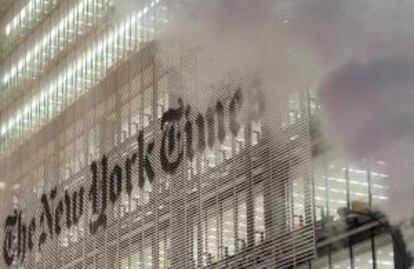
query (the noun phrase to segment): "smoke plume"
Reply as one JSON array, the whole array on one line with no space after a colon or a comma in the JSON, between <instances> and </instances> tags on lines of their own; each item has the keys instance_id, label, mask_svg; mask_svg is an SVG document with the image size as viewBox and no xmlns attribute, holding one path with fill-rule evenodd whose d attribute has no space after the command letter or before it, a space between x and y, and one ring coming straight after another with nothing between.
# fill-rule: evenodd
<instances>
[{"instance_id":1,"label":"smoke plume","mask_svg":"<svg viewBox=\"0 0 414 269\"><path fill-rule=\"evenodd\" d=\"M332 126L338 139L352 158L359 160L366 158L374 158L378 160L385 160L389 165L390 183L389 200L382 207L394 224L406 221L414 216L413 202L414 182L412 175L414 171L414 105L414 58L411 51L414 46L414 21L409 14L414 13L414 3L406 1L365 1L364 8L358 10L359 5L349 6L357 13L363 11L354 23L355 29L347 29L354 34L354 39L342 40L343 44L349 44L353 51L335 68L328 68L320 84L320 97ZM403 226L403 231L407 243L413 245L412 227ZM336 35L341 37L344 29L336 28L334 22L332 26L336 31Z\"/></svg>"},{"instance_id":2,"label":"smoke plume","mask_svg":"<svg viewBox=\"0 0 414 269\"><path fill-rule=\"evenodd\" d=\"M201 65L201 92L189 93L188 100L204 102L214 95L203 82L217 81L236 67L240 70L257 70L267 92L267 107L276 106L280 96L298 87L318 88L321 101L336 135L332 139L341 143L352 158L357 160L367 157L372 157L387 161L390 165L391 187L389 203L383 207L396 223L407 216L413 216L414 181L412 177L414 158L414 59L412 51L414 47L414 2L410 0L219 0L200 0L180 1L187 8L169 24L161 39L179 35L179 46L202 47L212 59ZM174 52L172 43L165 44L162 50L167 56ZM117 0L122 10L122 4L136 1Z\"/></svg>"}]
</instances>

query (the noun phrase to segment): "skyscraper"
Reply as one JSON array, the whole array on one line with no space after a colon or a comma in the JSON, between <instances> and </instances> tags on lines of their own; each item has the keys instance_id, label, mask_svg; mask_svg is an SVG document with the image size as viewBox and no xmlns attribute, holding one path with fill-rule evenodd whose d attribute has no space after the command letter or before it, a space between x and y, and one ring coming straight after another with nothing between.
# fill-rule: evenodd
<instances>
[{"instance_id":1,"label":"skyscraper","mask_svg":"<svg viewBox=\"0 0 414 269\"><path fill-rule=\"evenodd\" d=\"M235 268L399 268L391 235L381 216L358 214L387 199L386 161L368 159L363 163L352 163L320 134L321 111L312 90L305 87L291 90L273 107L269 107L265 89L256 73L224 67L220 77L207 76L206 70L222 69L221 62L202 47L192 47L171 36L161 41L160 37L187 2L182 1L150 0L135 1L131 12L118 12L111 0L29 0L12 2L0 0L3 5L1 25L0 144L0 180L3 259L0 263L2 268Z\"/></svg>"}]
</instances>

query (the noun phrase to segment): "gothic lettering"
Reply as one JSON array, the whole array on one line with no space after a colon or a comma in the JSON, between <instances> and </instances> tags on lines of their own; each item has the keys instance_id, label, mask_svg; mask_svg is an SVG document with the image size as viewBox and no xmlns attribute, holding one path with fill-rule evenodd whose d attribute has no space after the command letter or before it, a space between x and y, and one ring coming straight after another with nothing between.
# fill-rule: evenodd
<instances>
[{"instance_id":1,"label":"gothic lettering","mask_svg":"<svg viewBox=\"0 0 414 269\"><path fill-rule=\"evenodd\" d=\"M150 182L152 182L155 176L153 169L151 165L149 157L150 157L154 148L154 143L150 142L147 147L146 152L145 150L144 139L144 135L143 131L140 131L138 137L138 148L139 170L138 181L138 185L140 189L144 189L143 188L145 184L145 176L146 174Z\"/></svg>"},{"instance_id":2,"label":"gothic lettering","mask_svg":"<svg viewBox=\"0 0 414 269\"><path fill-rule=\"evenodd\" d=\"M189 106L187 106L185 114L186 120L185 128L186 140L186 150L187 158L191 161L192 161L194 156L193 141L193 125L191 121L190 120L191 107Z\"/></svg>"},{"instance_id":3,"label":"gothic lettering","mask_svg":"<svg viewBox=\"0 0 414 269\"><path fill-rule=\"evenodd\" d=\"M131 156L133 157L128 157L125 162L126 178L126 191L129 197L130 195L131 197L132 189L132 167L135 163L137 158L137 154L135 153Z\"/></svg>"},{"instance_id":4,"label":"gothic lettering","mask_svg":"<svg viewBox=\"0 0 414 269\"><path fill-rule=\"evenodd\" d=\"M106 210L107 206L107 180L108 160L106 156L104 155L101 160L101 181L98 181L98 166L94 161L91 166L93 182L89 193L89 197L92 201L92 208L93 218L90 222L90 230L92 235L96 234L99 228L99 227L103 226L105 229L107 222ZM99 193L98 186L102 187L101 188L101 194L99 198ZM98 201L102 202L101 203L100 208L98 205Z\"/></svg>"},{"instance_id":5,"label":"gothic lettering","mask_svg":"<svg viewBox=\"0 0 414 269\"><path fill-rule=\"evenodd\" d=\"M144 141L144 130L140 130L136 138L138 146L136 151L126 158L123 165L115 164L113 168L108 168L108 158L104 154L99 161L93 161L90 165L91 180L89 186L82 186L76 191L65 190L62 199L55 201L57 194L56 187L48 193L42 194L40 200L41 212L38 218L32 217L28 224L24 223L23 213L15 210L13 215L7 216L4 228L3 257L6 265L11 265L19 258L22 262L36 244L40 251L47 240L61 234L63 229L71 229L74 225L78 225L84 213L84 202L85 188L88 188L87 198L91 203L91 210L92 214L89 224L89 233L94 236L100 228L106 228L107 222L107 206L108 200L114 205L121 196L123 191L130 197L134 188L143 189L147 179L149 184L153 184L156 177L152 162L157 141ZM185 154L187 159L192 161L196 151L201 154L205 152L206 146L212 149L217 142L224 143L226 136L226 128L230 128L230 135L237 136L243 123L241 112L243 101L242 91L238 88L228 104L217 101L215 106L208 108L205 115L195 111L195 121L191 120L191 109L190 105L184 106L183 99L178 99L178 107L170 109L162 115L160 124L162 137L160 142L159 163L162 169L169 174L175 174ZM250 93L246 104L249 110L246 114L249 120L257 120L264 114L264 94L256 87L254 92ZM228 112L229 126L225 126L225 108L227 104ZM137 171L137 180L134 187L133 171ZM40 230L37 238L36 229Z\"/></svg>"},{"instance_id":6,"label":"gothic lettering","mask_svg":"<svg viewBox=\"0 0 414 269\"><path fill-rule=\"evenodd\" d=\"M179 107L176 109L170 109L162 116L161 121L161 129L163 133L161 144L160 155L161 166L165 172L171 174L175 173L182 160L183 154L184 152L182 146L182 138L181 133L179 129L180 121L182 117L183 113L183 103L182 99L178 99ZM168 151L166 148L168 145Z\"/></svg>"},{"instance_id":7,"label":"gothic lettering","mask_svg":"<svg viewBox=\"0 0 414 269\"><path fill-rule=\"evenodd\" d=\"M16 245L16 228L17 223L18 215L17 211L15 210L13 215L11 215L7 216L5 224L5 236L3 246L3 255L5 263L10 266L12 264L16 257L17 246Z\"/></svg>"},{"instance_id":8,"label":"gothic lettering","mask_svg":"<svg viewBox=\"0 0 414 269\"><path fill-rule=\"evenodd\" d=\"M110 179L110 199L113 205L115 203L120 196L121 195L122 187L122 169L119 165L115 165L111 174Z\"/></svg>"}]
</instances>

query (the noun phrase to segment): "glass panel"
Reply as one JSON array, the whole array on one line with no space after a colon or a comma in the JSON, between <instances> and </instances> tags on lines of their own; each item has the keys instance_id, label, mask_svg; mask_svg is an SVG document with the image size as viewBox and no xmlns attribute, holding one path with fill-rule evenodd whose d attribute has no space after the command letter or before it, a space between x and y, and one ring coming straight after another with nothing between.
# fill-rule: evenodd
<instances>
[{"instance_id":1,"label":"glass panel","mask_svg":"<svg viewBox=\"0 0 414 269\"><path fill-rule=\"evenodd\" d=\"M265 237L264 211L264 192L263 185L259 184L255 186L254 187L253 193L254 197L254 226L255 244L259 244L263 242Z\"/></svg>"},{"instance_id":2,"label":"glass panel","mask_svg":"<svg viewBox=\"0 0 414 269\"><path fill-rule=\"evenodd\" d=\"M192 248L193 256L193 263L194 267L197 267L198 265L198 246L199 248L198 239L198 234L199 236L198 227L198 222L196 219L196 217L193 217L193 225L192 238L193 250Z\"/></svg>"},{"instance_id":3,"label":"glass panel","mask_svg":"<svg viewBox=\"0 0 414 269\"><path fill-rule=\"evenodd\" d=\"M367 170L360 167L351 164L348 168L348 173L350 193L350 201L353 209L358 209L359 205L366 206L368 205L369 201L368 175Z\"/></svg>"},{"instance_id":4,"label":"glass panel","mask_svg":"<svg viewBox=\"0 0 414 269\"><path fill-rule=\"evenodd\" d=\"M305 218L305 210L304 199L305 201L304 192L304 183L303 185L304 180L299 173L295 175L293 175L292 184L292 192L293 200L292 199L293 206L292 210L293 220L293 224L292 229L295 230L299 229L304 226Z\"/></svg>"},{"instance_id":5,"label":"glass panel","mask_svg":"<svg viewBox=\"0 0 414 269\"><path fill-rule=\"evenodd\" d=\"M140 256L139 246L135 244L131 250L130 263L130 268L133 269L141 269L141 265Z\"/></svg>"},{"instance_id":6,"label":"glass panel","mask_svg":"<svg viewBox=\"0 0 414 269\"><path fill-rule=\"evenodd\" d=\"M321 162L315 162L314 169L313 168L314 174L314 181L315 187L314 185L315 201L315 211L316 221L322 220L326 218L327 216L327 179L325 175L325 167L323 163Z\"/></svg>"},{"instance_id":7,"label":"glass panel","mask_svg":"<svg viewBox=\"0 0 414 269\"><path fill-rule=\"evenodd\" d=\"M207 265L217 261L218 257L218 241L217 220L216 209L215 207L211 207L207 209L206 216L206 224L205 222L206 227L205 232L206 240L202 240L207 243L206 244L206 251L203 256L204 256L204 264Z\"/></svg>"},{"instance_id":8,"label":"glass panel","mask_svg":"<svg viewBox=\"0 0 414 269\"><path fill-rule=\"evenodd\" d=\"M353 246L354 260L354 268L359 269L373 269L372 250L371 245L371 241L367 241L360 244Z\"/></svg>"},{"instance_id":9,"label":"glass panel","mask_svg":"<svg viewBox=\"0 0 414 269\"><path fill-rule=\"evenodd\" d=\"M252 146L253 146L259 143L260 138L261 140L262 132L262 125L261 121L253 121L251 125L251 142Z\"/></svg>"},{"instance_id":10,"label":"glass panel","mask_svg":"<svg viewBox=\"0 0 414 269\"><path fill-rule=\"evenodd\" d=\"M222 239L222 244L221 257L224 258L233 255L235 251L235 228L234 217L233 196L223 201L222 208L222 236L221 241Z\"/></svg>"},{"instance_id":11,"label":"glass panel","mask_svg":"<svg viewBox=\"0 0 414 269\"><path fill-rule=\"evenodd\" d=\"M327 256L323 256L323 257L318 258L312 261L311 264L311 268L314 269L329 269L329 260ZM305 266L304 268L309 268Z\"/></svg>"},{"instance_id":12,"label":"glass panel","mask_svg":"<svg viewBox=\"0 0 414 269\"><path fill-rule=\"evenodd\" d=\"M372 161L370 165L370 177L372 193L372 203L377 206L387 201L388 197L388 183L389 177L387 173L388 168L386 163L382 161Z\"/></svg>"},{"instance_id":13,"label":"glass panel","mask_svg":"<svg viewBox=\"0 0 414 269\"><path fill-rule=\"evenodd\" d=\"M234 139L235 147L235 154L238 154L244 149L245 145L245 130L244 126L241 126L241 127L238 134L237 135Z\"/></svg>"},{"instance_id":14,"label":"glass panel","mask_svg":"<svg viewBox=\"0 0 414 269\"><path fill-rule=\"evenodd\" d=\"M242 250L246 247L247 243L247 212L246 197L246 193L245 191L238 193L237 200L237 245L238 251Z\"/></svg>"},{"instance_id":15,"label":"glass panel","mask_svg":"<svg viewBox=\"0 0 414 269\"><path fill-rule=\"evenodd\" d=\"M335 220L339 218L337 211L340 208L347 207L347 186L345 176L346 166L344 160L338 160L328 163L327 168L328 191L327 193L329 200L328 207L330 215L334 217Z\"/></svg>"},{"instance_id":16,"label":"glass panel","mask_svg":"<svg viewBox=\"0 0 414 269\"><path fill-rule=\"evenodd\" d=\"M334 253L332 255L332 268L335 269L351 269L350 253L348 248L346 248L342 250Z\"/></svg>"},{"instance_id":17,"label":"glass panel","mask_svg":"<svg viewBox=\"0 0 414 269\"><path fill-rule=\"evenodd\" d=\"M160 231L159 235L160 239L159 244L159 263L158 268L161 269L166 269L170 267L170 256L169 258L170 252L170 241L167 228L165 229Z\"/></svg>"},{"instance_id":18,"label":"glass panel","mask_svg":"<svg viewBox=\"0 0 414 269\"><path fill-rule=\"evenodd\" d=\"M153 268L152 253L152 237L147 237L146 239L145 237L143 248L142 265L142 269L151 269ZM139 269L141 269L140 267Z\"/></svg>"},{"instance_id":19,"label":"glass panel","mask_svg":"<svg viewBox=\"0 0 414 269\"><path fill-rule=\"evenodd\" d=\"M376 259L376 268L379 269L393 269L395 268L394 261L394 253L391 236L387 235L387 236L376 237L375 239Z\"/></svg>"}]
</instances>

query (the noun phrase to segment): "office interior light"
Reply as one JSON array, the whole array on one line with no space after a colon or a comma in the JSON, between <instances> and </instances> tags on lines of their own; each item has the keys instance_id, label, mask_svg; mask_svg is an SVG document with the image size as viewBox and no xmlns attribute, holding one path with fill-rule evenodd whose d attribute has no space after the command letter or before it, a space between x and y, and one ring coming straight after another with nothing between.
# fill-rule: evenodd
<instances>
[{"instance_id":1,"label":"office interior light","mask_svg":"<svg viewBox=\"0 0 414 269\"><path fill-rule=\"evenodd\" d=\"M29 25L31 22L41 20L40 16L44 16L57 4L57 0L30 0L11 20L5 27L4 30L7 37L11 36L14 33L19 32L19 28L30 26Z\"/></svg>"},{"instance_id":2,"label":"office interior light","mask_svg":"<svg viewBox=\"0 0 414 269\"><path fill-rule=\"evenodd\" d=\"M100 16L109 10L110 2L109 0L81 0L61 18L62 19L40 38L37 43L27 50L26 54L13 63L11 63L3 78L3 83L10 88L18 83L18 79L27 77L30 72L32 78L37 76L41 70L42 66L43 65L35 63L46 63L51 61L58 53L66 48L70 44L75 41L76 37L77 36L85 32L86 29L94 25L93 19ZM86 11L88 10L96 10L92 13ZM13 81L13 85L8 84Z\"/></svg>"},{"instance_id":3,"label":"office interior light","mask_svg":"<svg viewBox=\"0 0 414 269\"><path fill-rule=\"evenodd\" d=\"M18 110L11 114L1 127L1 135L0 140L4 143L10 142L10 139L18 139L24 136L23 132L28 130L35 131L41 126L54 117L72 103L80 96L93 86L105 76L107 71L111 69L118 61L122 60L122 55L134 48L125 43L125 40L136 41L135 48L142 41L148 41L154 38L155 30L146 24L145 17L161 0L154 0L149 5L138 12L132 14L122 22L109 31L100 39L93 43L91 47L83 51L78 55L77 59L70 64L36 94L24 105ZM56 105L54 99L57 95L60 98L66 98L65 107L62 105ZM53 115L42 115L42 109L53 107ZM90 74L94 74L94 82L89 79ZM27 125L32 128L27 128ZM1 139L5 137L8 139Z\"/></svg>"}]
</instances>

